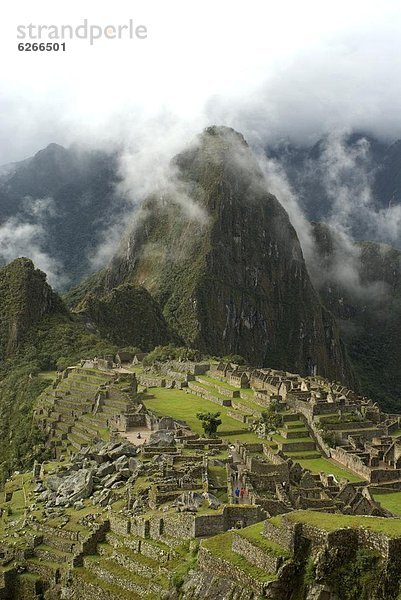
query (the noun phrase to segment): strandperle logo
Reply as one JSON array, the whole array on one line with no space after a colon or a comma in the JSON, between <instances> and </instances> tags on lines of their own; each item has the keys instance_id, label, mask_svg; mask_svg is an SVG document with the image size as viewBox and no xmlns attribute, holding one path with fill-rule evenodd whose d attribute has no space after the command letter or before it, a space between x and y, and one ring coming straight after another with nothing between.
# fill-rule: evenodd
<instances>
[{"instance_id":1,"label":"strandperle logo","mask_svg":"<svg viewBox=\"0 0 401 600\"><path fill-rule=\"evenodd\" d=\"M52 40L63 41L77 39L88 40L92 46L96 40L105 39L113 40L130 39L145 40L148 36L148 29L146 25L135 23L133 19L129 19L125 24L120 24L116 25L110 24L106 25L90 24L86 18L83 22L76 26L69 25L39 24L17 25L17 38L23 40Z\"/></svg>"}]
</instances>

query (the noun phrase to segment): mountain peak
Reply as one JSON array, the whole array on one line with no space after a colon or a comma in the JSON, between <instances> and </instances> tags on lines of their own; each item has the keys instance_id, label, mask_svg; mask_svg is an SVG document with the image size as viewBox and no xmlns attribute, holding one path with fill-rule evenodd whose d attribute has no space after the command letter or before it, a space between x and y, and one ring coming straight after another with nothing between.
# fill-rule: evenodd
<instances>
[{"instance_id":1,"label":"mountain peak","mask_svg":"<svg viewBox=\"0 0 401 600\"><path fill-rule=\"evenodd\" d=\"M189 346L214 355L240 354L254 364L271 366L305 374L314 372L345 380L349 374L342 346L334 322L320 304L307 272L298 238L286 212L277 199L269 193L257 161L242 135L230 128L213 126L204 130L193 144L174 159L180 178L185 184L186 212L172 194L168 201L157 202L152 195L149 202L145 201L142 224L124 238L121 248L104 274L100 287L107 292L125 282L143 285L160 304L167 322ZM204 219L188 218L189 207L200 207L205 215Z\"/></svg>"},{"instance_id":2,"label":"mountain peak","mask_svg":"<svg viewBox=\"0 0 401 600\"><path fill-rule=\"evenodd\" d=\"M57 312L66 312L60 299L47 282L45 273L36 268L30 259L22 257L16 259L4 267L0 268L0 320L3 325L0 335L0 360L14 353L23 340L28 329L46 314Z\"/></svg>"},{"instance_id":3,"label":"mountain peak","mask_svg":"<svg viewBox=\"0 0 401 600\"><path fill-rule=\"evenodd\" d=\"M214 125L208 127L204 129L201 135L205 140L209 137L214 137L223 138L227 141L232 141L239 142L247 146L248 145L244 137L241 133L230 127L221 125L220 126Z\"/></svg>"},{"instance_id":4,"label":"mountain peak","mask_svg":"<svg viewBox=\"0 0 401 600\"><path fill-rule=\"evenodd\" d=\"M57 154L62 156L69 152L68 151L68 150L61 145L53 142L49 144L44 148L38 151L34 156L34 158L41 156L48 156L55 155Z\"/></svg>"}]
</instances>

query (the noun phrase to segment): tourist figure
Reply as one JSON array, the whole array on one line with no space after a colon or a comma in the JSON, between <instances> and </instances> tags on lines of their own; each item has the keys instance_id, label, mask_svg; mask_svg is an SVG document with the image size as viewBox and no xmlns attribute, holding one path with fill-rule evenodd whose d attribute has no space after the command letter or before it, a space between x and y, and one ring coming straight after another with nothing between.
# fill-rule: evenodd
<instances>
[{"instance_id":1,"label":"tourist figure","mask_svg":"<svg viewBox=\"0 0 401 600\"><path fill-rule=\"evenodd\" d=\"M141 434L142 433L138 432L137 437L137 439L141 439Z\"/></svg>"},{"instance_id":2,"label":"tourist figure","mask_svg":"<svg viewBox=\"0 0 401 600\"><path fill-rule=\"evenodd\" d=\"M240 496L242 502L245 494L245 490L244 487L241 487L240 492Z\"/></svg>"},{"instance_id":3,"label":"tourist figure","mask_svg":"<svg viewBox=\"0 0 401 600\"><path fill-rule=\"evenodd\" d=\"M234 494L235 492L235 500L237 504L239 501L240 494L240 490L239 487L236 487Z\"/></svg>"}]
</instances>

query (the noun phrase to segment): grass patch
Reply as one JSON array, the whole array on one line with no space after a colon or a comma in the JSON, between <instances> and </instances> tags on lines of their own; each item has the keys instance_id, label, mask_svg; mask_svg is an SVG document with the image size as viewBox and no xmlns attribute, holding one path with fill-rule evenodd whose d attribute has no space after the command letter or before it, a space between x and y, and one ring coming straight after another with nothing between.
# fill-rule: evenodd
<instances>
[{"instance_id":1,"label":"grass patch","mask_svg":"<svg viewBox=\"0 0 401 600\"><path fill-rule=\"evenodd\" d=\"M193 431L200 434L204 434L201 422L195 415L199 412L212 412L221 411L222 424L219 428L218 433L243 429L247 431L244 427L241 427L241 423L228 416L222 407L212 402L194 395L176 389L156 388L152 388L151 394L147 394L144 400L146 407L161 416L170 416L180 420L184 420Z\"/></svg>"},{"instance_id":2,"label":"grass patch","mask_svg":"<svg viewBox=\"0 0 401 600\"><path fill-rule=\"evenodd\" d=\"M264 527L264 522L261 522L237 531L236 533L247 540L251 542L256 546L265 552L273 555L278 557L283 556L290 559L290 554L287 550L276 543L267 539L267 538L262 535Z\"/></svg>"},{"instance_id":3,"label":"grass patch","mask_svg":"<svg viewBox=\"0 0 401 600\"><path fill-rule=\"evenodd\" d=\"M221 381L210 376L206 375L203 375L198 378L206 383L209 383L215 386L216 386L227 389L227 390L239 392L240 388L231 385L224 381Z\"/></svg>"},{"instance_id":4,"label":"grass patch","mask_svg":"<svg viewBox=\"0 0 401 600\"><path fill-rule=\"evenodd\" d=\"M227 473L225 467L213 466L208 466L208 470L209 482L212 487L227 487Z\"/></svg>"},{"instance_id":5,"label":"grass patch","mask_svg":"<svg viewBox=\"0 0 401 600\"><path fill-rule=\"evenodd\" d=\"M351 482L359 482L363 480L361 478L350 471L337 465L329 459L322 458L304 459L300 459L296 461L304 468L309 470L313 473L318 473L323 472L327 474L332 474L338 479L343 477L347 478Z\"/></svg>"},{"instance_id":6,"label":"grass patch","mask_svg":"<svg viewBox=\"0 0 401 600\"><path fill-rule=\"evenodd\" d=\"M285 515L285 519L295 522L304 523L330 532L335 531L341 528L361 528L368 529L375 532L384 534L391 538L396 538L401 537L401 519L379 517L348 515L336 514L313 511L296 511Z\"/></svg>"},{"instance_id":7,"label":"grass patch","mask_svg":"<svg viewBox=\"0 0 401 600\"><path fill-rule=\"evenodd\" d=\"M388 510L397 515L401 515L401 491L395 491L397 492L379 493L373 494L374 499L384 508Z\"/></svg>"},{"instance_id":8,"label":"grass patch","mask_svg":"<svg viewBox=\"0 0 401 600\"><path fill-rule=\"evenodd\" d=\"M285 438L278 434L273 434L272 439L278 443L287 444L295 444L302 443L311 442L313 441L311 437L289 438Z\"/></svg>"},{"instance_id":9,"label":"grass patch","mask_svg":"<svg viewBox=\"0 0 401 600\"><path fill-rule=\"evenodd\" d=\"M261 569L250 563L241 556L233 552L231 548L232 544L233 532L227 532L229 533L220 534L202 542L202 546L211 552L216 557L229 562L236 566L237 568L253 578L261 582L266 582L276 579L276 576Z\"/></svg>"}]
</instances>

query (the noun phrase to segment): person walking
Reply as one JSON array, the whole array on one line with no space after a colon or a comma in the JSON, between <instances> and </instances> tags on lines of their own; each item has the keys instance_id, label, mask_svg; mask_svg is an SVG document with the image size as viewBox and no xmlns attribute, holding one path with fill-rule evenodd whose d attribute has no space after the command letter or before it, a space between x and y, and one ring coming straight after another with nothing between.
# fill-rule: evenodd
<instances>
[{"instance_id":1,"label":"person walking","mask_svg":"<svg viewBox=\"0 0 401 600\"><path fill-rule=\"evenodd\" d=\"M240 497L241 503L242 503L244 499L245 491L244 487L241 487L240 492Z\"/></svg>"},{"instance_id":2,"label":"person walking","mask_svg":"<svg viewBox=\"0 0 401 600\"><path fill-rule=\"evenodd\" d=\"M234 494L235 492L235 503L237 504L239 503L240 491L239 487L236 487Z\"/></svg>"}]
</instances>

